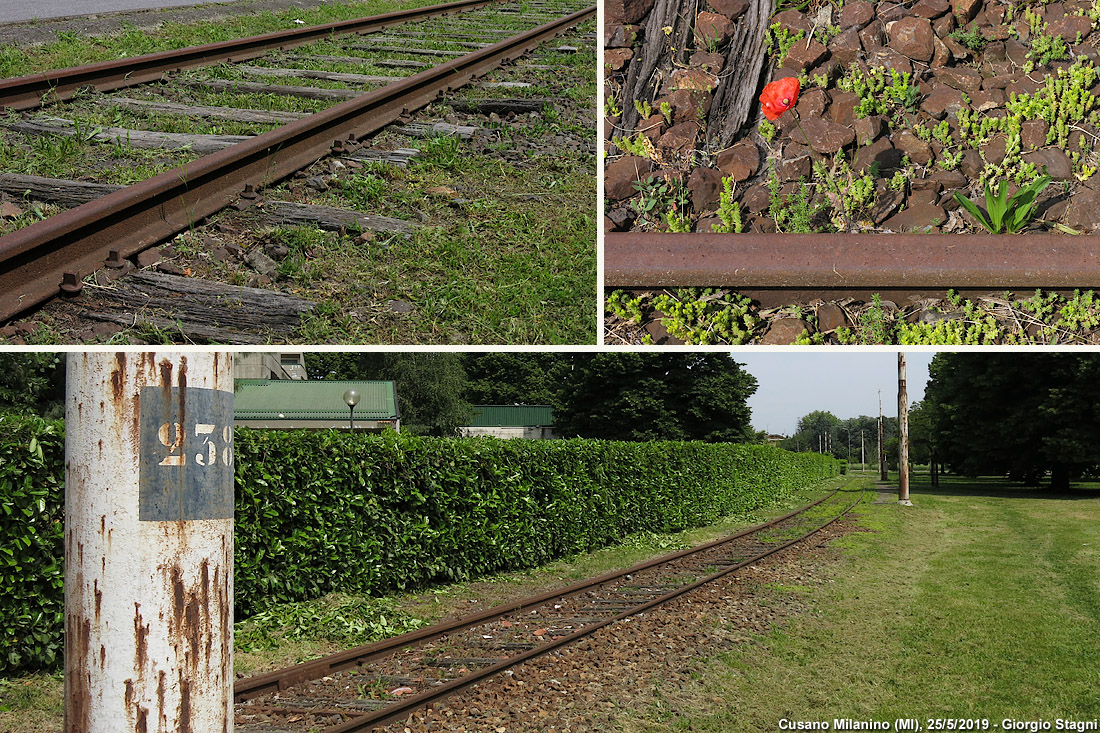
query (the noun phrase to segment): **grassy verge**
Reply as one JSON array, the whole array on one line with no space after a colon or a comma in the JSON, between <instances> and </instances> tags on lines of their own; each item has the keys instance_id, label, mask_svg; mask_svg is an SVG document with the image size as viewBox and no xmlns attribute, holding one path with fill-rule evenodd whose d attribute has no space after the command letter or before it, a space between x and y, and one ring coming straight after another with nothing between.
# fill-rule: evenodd
<instances>
[{"instance_id":1,"label":"grassy verge","mask_svg":"<svg viewBox=\"0 0 1100 733\"><path fill-rule=\"evenodd\" d=\"M495 575L488 578L379 599L334 594L314 602L285 605L235 625L235 667L238 674L257 674L331 653L418 626L469 613L634 564L690 546L697 545L782 514L818 498L839 486L850 486L851 480L843 477L797 493L776 504L748 515L728 517L718 524L673 534L635 534L620 544L591 553L569 557L536 569ZM7 733L55 733L63 727L63 678L58 674L0 678L0 731Z\"/></svg>"},{"instance_id":2,"label":"grassy verge","mask_svg":"<svg viewBox=\"0 0 1100 733\"><path fill-rule=\"evenodd\" d=\"M838 543L846 560L830 584L784 591L802 596L814 609L753 643L710 660L687 706L696 712L654 724L654 711L642 710L621 721L622 731L778 731L780 720L830 722L837 718L892 722L900 718L970 718L989 719L990 729L998 729L1006 718L1026 721L1087 720L1100 719L1096 639L1100 629L1100 580L1096 572L1100 542L1100 494L1058 498L999 482L948 478L934 491L920 475L913 484L914 508L904 509L893 503L864 504L861 524L871 532L854 533Z\"/></svg>"},{"instance_id":3,"label":"grassy verge","mask_svg":"<svg viewBox=\"0 0 1100 733\"><path fill-rule=\"evenodd\" d=\"M9 78L50 70L235 39L277 31L352 19L395 11L439 4L447 0L373 0L369 2L351 2L307 8L296 8L276 13L267 11L236 17L190 23L166 22L156 29L143 28L127 25L122 32L96 37L69 31L60 32L58 41L40 46L20 47L13 45L0 45L0 78Z\"/></svg>"}]
</instances>

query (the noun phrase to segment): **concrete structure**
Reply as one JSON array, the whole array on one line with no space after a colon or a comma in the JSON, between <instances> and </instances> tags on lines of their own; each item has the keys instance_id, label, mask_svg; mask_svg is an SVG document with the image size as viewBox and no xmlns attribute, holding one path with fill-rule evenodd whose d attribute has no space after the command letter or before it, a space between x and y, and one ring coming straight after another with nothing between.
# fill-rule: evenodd
<instances>
[{"instance_id":1,"label":"concrete structure","mask_svg":"<svg viewBox=\"0 0 1100 733\"><path fill-rule=\"evenodd\" d=\"M489 436L501 438L552 439L556 437L553 432L553 414L552 407L544 405L482 405L474 407L475 413L471 425L460 428L460 433L465 436Z\"/></svg>"},{"instance_id":2,"label":"concrete structure","mask_svg":"<svg viewBox=\"0 0 1100 733\"><path fill-rule=\"evenodd\" d=\"M250 352L242 352L234 355L234 379L293 380L304 380L308 377L304 364L305 356L303 352L280 352L272 353Z\"/></svg>"},{"instance_id":3,"label":"concrete structure","mask_svg":"<svg viewBox=\"0 0 1100 733\"><path fill-rule=\"evenodd\" d=\"M233 641L233 388L231 356L212 351L184 353L146 352L87 352L70 354L67 363L66 429L65 614L65 733L232 731Z\"/></svg>"},{"instance_id":4,"label":"concrete structure","mask_svg":"<svg viewBox=\"0 0 1100 733\"><path fill-rule=\"evenodd\" d=\"M238 426L273 429L349 429L352 414L344 400L344 393L350 388L355 388L362 398L354 411L354 426L357 431L380 432L387 428L400 431L400 420L396 397L395 383L391 381L343 380L315 380L297 381L258 379L238 379L236 383L234 410L234 424Z\"/></svg>"}]
</instances>

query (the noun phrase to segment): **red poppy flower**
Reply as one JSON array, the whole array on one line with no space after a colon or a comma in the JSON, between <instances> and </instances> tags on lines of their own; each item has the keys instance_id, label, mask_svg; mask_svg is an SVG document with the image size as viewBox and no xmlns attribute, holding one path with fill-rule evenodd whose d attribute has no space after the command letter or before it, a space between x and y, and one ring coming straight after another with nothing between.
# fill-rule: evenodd
<instances>
[{"instance_id":1,"label":"red poppy flower","mask_svg":"<svg viewBox=\"0 0 1100 733\"><path fill-rule=\"evenodd\" d=\"M800 89L800 83L797 77L788 77L771 82L765 86L759 98L762 104L763 111L768 120L775 121L785 112L796 104Z\"/></svg>"}]
</instances>

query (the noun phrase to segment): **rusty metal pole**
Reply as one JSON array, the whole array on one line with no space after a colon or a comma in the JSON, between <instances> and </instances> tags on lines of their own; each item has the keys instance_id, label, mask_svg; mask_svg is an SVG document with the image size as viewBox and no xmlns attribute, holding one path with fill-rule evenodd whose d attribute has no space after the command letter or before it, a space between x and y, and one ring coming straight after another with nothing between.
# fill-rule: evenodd
<instances>
[{"instance_id":1,"label":"rusty metal pole","mask_svg":"<svg viewBox=\"0 0 1100 733\"><path fill-rule=\"evenodd\" d=\"M69 356L66 404L66 566L65 733L226 733L232 730L233 519L233 386L231 357L224 353L84 352Z\"/></svg>"},{"instance_id":2,"label":"rusty metal pole","mask_svg":"<svg viewBox=\"0 0 1100 733\"><path fill-rule=\"evenodd\" d=\"M904 352L898 352L898 406L899 438L899 503L908 506L912 505L909 496L909 478L910 480L908 457L909 440L908 427L908 407L906 377L906 356Z\"/></svg>"}]
</instances>

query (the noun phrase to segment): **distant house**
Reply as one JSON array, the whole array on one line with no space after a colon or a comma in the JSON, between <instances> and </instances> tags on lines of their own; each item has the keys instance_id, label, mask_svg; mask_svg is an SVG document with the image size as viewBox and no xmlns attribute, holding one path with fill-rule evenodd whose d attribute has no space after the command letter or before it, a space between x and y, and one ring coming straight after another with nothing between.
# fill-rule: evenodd
<instances>
[{"instance_id":1,"label":"distant house","mask_svg":"<svg viewBox=\"0 0 1100 733\"><path fill-rule=\"evenodd\" d=\"M344 380L320 381L269 379L236 379L235 384L234 407L235 425L256 428L281 429L349 429L353 419L355 431L379 432L388 427L400 431L400 419L397 404L395 383L391 381ZM360 400L352 412L343 396L350 389L354 389L360 394Z\"/></svg>"},{"instance_id":2,"label":"distant house","mask_svg":"<svg viewBox=\"0 0 1100 733\"><path fill-rule=\"evenodd\" d=\"M787 439L787 436L776 434L767 434L765 438L766 442L772 445L776 445L780 442Z\"/></svg>"},{"instance_id":3,"label":"distant house","mask_svg":"<svg viewBox=\"0 0 1100 733\"><path fill-rule=\"evenodd\" d=\"M490 436L502 438L551 439L555 437L553 433L553 411L551 406L541 405L475 405L474 410L474 417L470 425L460 428L461 434L467 436Z\"/></svg>"},{"instance_id":4,"label":"distant house","mask_svg":"<svg viewBox=\"0 0 1100 733\"><path fill-rule=\"evenodd\" d=\"M239 352L234 355L234 379L304 380L308 377L304 364L304 352L277 352L273 353L255 352Z\"/></svg>"}]
</instances>

